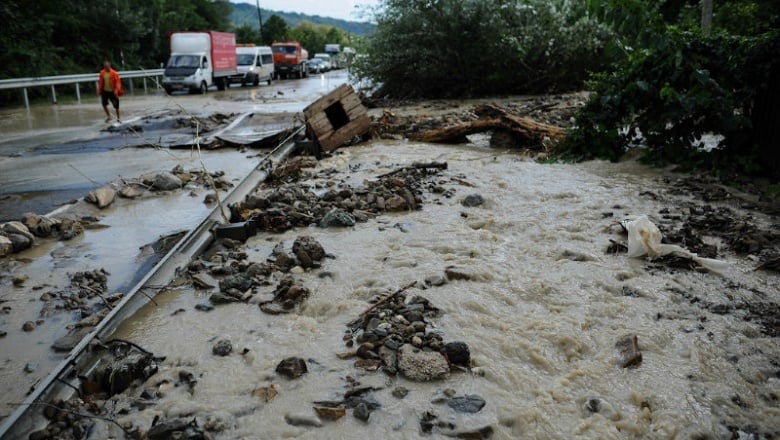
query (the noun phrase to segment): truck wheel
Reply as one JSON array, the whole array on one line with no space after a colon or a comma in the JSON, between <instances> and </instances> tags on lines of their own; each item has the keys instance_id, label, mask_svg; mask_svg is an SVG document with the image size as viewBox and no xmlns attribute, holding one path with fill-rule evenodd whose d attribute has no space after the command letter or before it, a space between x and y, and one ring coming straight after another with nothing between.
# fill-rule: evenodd
<instances>
[{"instance_id":1,"label":"truck wheel","mask_svg":"<svg viewBox=\"0 0 780 440\"><path fill-rule=\"evenodd\" d=\"M199 91L200 94L206 94L208 89L207 85L205 81L204 80L201 84Z\"/></svg>"},{"instance_id":2,"label":"truck wheel","mask_svg":"<svg viewBox=\"0 0 780 440\"><path fill-rule=\"evenodd\" d=\"M226 87L225 88L225 83L224 78L221 78L215 81L215 82L219 91L224 91Z\"/></svg>"},{"instance_id":3,"label":"truck wheel","mask_svg":"<svg viewBox=\"0 0 780 440\"><path fill-rule=\"evenodd\" d=\"M269 87L272 83L273 75L269 75L267 81L267 85L269 85Z\"/></svg>"},{"instance_id":4,"label":"truck wheel","mask_svg":"<svg viewBox=\"0 0 780 440\"><path fill-rule=\"evenodd\" d=\"M255 75L253 83L253 87L254 85L255 87L259 85L259 75Z\"/></svg>"},{"instance_id":5,"label":"truck wheel","mask_svg":"<svg viewBox=\"0 0 780 440\"><path fill-rule=\"evenodd\" d=\"M300 79L304 78L304 72L303 68L300 68L298 71L298 78Z\"/></svg>"}]
</instances>

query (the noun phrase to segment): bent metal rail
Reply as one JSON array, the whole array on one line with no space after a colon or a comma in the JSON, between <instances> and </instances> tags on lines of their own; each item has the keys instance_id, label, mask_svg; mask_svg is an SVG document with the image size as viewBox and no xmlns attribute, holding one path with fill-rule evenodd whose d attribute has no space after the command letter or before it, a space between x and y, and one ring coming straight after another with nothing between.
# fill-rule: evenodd
<instances>
[{"instance_id":1,"label":"bent metal rail","mask_svg":"<svg viewBox=\"0 0 780 440\"><path fill-rule=\"evenodd\" d=\"M57 103L55 85L75 84L75 89L77 101L81 102L81 96L79 84L86 83L97 82L97 72L96 73L54 76L31 78L6 79L0 80L0 90L22 89L26 109L29 109L29 102L27 89L32 87L51 86L52 103ZM143 78L143 88L145 93L148 91L146 78L159 78L164 74L164 69L155 69L151 70L145 70L123 71L119 72L120 77L123 79ZM132 94L133 91L133 84L131 80L129 89ZM155 81L155 88L160 88L159 81Z\"/></svg>"},{"instance_id":2,"label":"bent metal rail","mask_svg":"<svg viewBox=\"0 0 780 440\"><path fill-rule=\"evenodd\" d=\"M79 386L70 383L76 379L76 373L86 376L99 366L98 359L90 354L88 348L94 340L104 340L109 336L126 320L130 318L144 305L152 299L143 292L147 286L167 285L174 277L177 268L185 265L209 246L214 238L212 230L220 221L222 215L218 206L174 246L168 254L148 273L140 280L94 330L85 337L58 366L25 400L19 408L0 424L0 436L3 440L12 439L26 439L30 432L41 428L45 421L36 403L46 402L58 397L65 399L70 397ZM224 198L223 205L229 205L240 201L269 176L273 166L286 158L295 148L295 137L302 132L304 127L300 127L270 153Z\"/></svg>"}]
</instances>

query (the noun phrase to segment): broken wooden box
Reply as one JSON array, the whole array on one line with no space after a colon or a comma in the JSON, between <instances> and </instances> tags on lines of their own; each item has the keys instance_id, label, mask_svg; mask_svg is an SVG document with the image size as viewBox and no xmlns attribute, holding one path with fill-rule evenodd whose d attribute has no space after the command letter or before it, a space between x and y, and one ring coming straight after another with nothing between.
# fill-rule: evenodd
<instances>
[{"instance_id":1,"label":"broken wooden box","mask_svg":"<svg viewBox=\"0 0 780 440\"><path fill-rule=\"evenodd\" d=\"M352 87L347 84L343 84L308 106L303 111L309 135L325 151L333 151L354 138L364 134L370 129L370 121L366 109Z\"/></svg>"}]
</instances>

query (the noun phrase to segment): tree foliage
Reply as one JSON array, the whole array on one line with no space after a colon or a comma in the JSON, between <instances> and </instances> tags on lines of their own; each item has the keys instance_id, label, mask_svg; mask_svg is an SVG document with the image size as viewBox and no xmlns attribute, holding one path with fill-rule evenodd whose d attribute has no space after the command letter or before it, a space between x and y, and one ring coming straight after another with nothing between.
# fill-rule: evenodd
<instances>
[{"instance_id":1,"label":"tree foliage","mask_svg":"<svg viewBox=\"0 0 780 440\"><path fill-rule=\"evenodd\" d=\"M638 9L629 13L624 9L607 12L597 10L604 20L609 16L625 54L604 71L593 76L590 86L593 92L587 104L576 116L576 125L558 151L574 157L618 159L629 147L642 146L648 159L662 163L674 162L685 166L726 170L780 177L780 149L776 148L780 115L780 33L777 27L777 17L765 3L749 1L715 2L715 17L712 30L701 31L693 6L683 5L673 14L665 14L654 4L642 9L641 2L634 2ZM640 33L623 31L621 25L638 16L653 16L650 28ZM632 1L603 1L601 7L613 8L618 4ZM702 149L701 139L706 135L711 135L709 146Z\"/></svg>"},{"instance_id":2,"label":"tree foliage","mask_svg":"<svg viewBox=\"0 0 780 440\"><path fill-rule=\"evenodd\" d=\"M284 41L289 39L289 28L287 24L280 16L273 14L265 22L262 29L262 42L267 45L271 44L275 41Z\"/></svg>"},{"instance_id":3,"label":"tree foliage","mask_svg":"<svg viewBox=\"0 0 780 440\"><path fill-rule=\"evenodd\" d=\"M369 61L360 66L358 73L382 85L382 92L394 96L437 97L509 93L526 93L570 89L580 87L587 71L601 66L604 48L610 34L607 28L588 16L582 4L565 0L384 0L382 12L376 17L377 29L368 42Z\"/></svg>"}]
</instances>

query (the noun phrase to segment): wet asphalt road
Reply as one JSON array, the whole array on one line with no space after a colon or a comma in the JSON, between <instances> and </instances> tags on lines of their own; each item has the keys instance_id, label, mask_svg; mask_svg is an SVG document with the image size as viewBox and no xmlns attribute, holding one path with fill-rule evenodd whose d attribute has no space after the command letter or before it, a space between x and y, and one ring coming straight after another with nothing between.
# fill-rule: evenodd
<instances>
[{"instance_id":1,"label":"wet asphalt road","mask_svg":"<svg viewBox=\"0 0 780 440\"><path fill-rule=\"evenodd\" d=\"M295 115L307 105L347 80L347 71L337 71L300 80L285 80L255 87L234 86L221 92L213 88L205 95L176 94L169 97L161 90L125 96L121 103L123 127L141 127L142 131L106 131L111 125L104 122L104 114L96 97L83 99L81 103L35 105L29 110L14 108L0 110L0 221L15 220L26 212L48 213L61 204L84 195L90 190L109 182L120 176L131 177L154 170L172 168L182 157L191 156L191 151L172 151L149 148L156 145L171 143L193 143L194 132L186 123L189 115L206 118L215 113L231 114L254 113L244 126L237 128L237 134L252 131L252 126L279 129L293 124Z\"/></svg>"}]
</instances>

